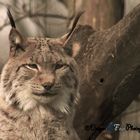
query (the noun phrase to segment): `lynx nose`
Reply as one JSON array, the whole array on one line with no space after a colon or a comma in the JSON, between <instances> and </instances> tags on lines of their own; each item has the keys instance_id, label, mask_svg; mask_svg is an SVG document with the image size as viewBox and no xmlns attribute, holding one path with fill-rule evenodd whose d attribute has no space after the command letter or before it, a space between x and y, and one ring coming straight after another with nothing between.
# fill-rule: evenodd
<instances>
[{"instance_id":1,"label":"lynx nose","mask_svg":"<svg viewBox=\"0 0 140 140\"><path fill-rule=\"evenodd\" d=\"M46 90L50 90L52 88L53 84L54 83L47 83L43 85L42 85L45 89Z\"/></svg>"}]
</instances>

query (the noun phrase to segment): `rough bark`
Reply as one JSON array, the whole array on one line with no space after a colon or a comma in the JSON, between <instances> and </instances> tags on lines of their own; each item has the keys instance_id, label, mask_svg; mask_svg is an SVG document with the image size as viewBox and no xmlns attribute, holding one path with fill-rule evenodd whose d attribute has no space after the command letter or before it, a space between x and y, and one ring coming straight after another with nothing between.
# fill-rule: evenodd
<instances>
[{"instance_id":1,"label":"rough bark","mask_svg":"<svg viewBox=\"0 0 140 140\"><path fill-rule=\"evenodd\" d=\"M78 107L76 115L74 124L77 131L82 140L87 140L91 135L93 140L94 140L101 131L92 132L92 130L88 131L85 130L85 126L92 124L97 124L101 126L105 126L128 107L131 102L138 96L140 89L139 82L140 84L140 4L128 15L121 20L118 24L107 30L102 31L98 32L94 31L90 26L79 26L75 31L71 39L68 43L69 46L74 42L79 42L81 45L81 50L80 55L76 58L80 67L81 83L80 91L81 95L81 101Z\"/></svg>"}]
</instances>

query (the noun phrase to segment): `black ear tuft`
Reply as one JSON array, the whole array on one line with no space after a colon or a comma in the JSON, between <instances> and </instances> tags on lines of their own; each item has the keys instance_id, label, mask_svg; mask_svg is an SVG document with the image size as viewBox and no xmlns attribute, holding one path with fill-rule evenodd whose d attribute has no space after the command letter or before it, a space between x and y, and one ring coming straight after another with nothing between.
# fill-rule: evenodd
<instances>
[{"instance_id":1,"label":"black ear tuft","mask_svg":"<svg viewBox=\"0 0 140 140\"><path fill-rule=\"evenodd\" d=\"M79 19L84 12L85 11L80 11L76 16L73 23L72 27L70 31L66 37L67 40L69 37L70 37L74 30L79 20Z\"/></svg>"},{"instance_id":2,"label":"black ear tuft","mask_svg":"<svg viewBox=\"0 0 140 140\"><path fill-rule=\"evenodd\" d=\"M23 36L20 34L16 28L16 26L12 15L9 9L7 7L7 13L10 23L12 27L12 28L9 35L10 47L10 56L16 56L22 54L20 53L25 51L25 49L26 45L25 47L25 41Z\"/></svg>"},{"instance_id":3,"label":"black ear tuft","mask_svg":"<svg viewBox=\"0 0 140 140\"><path fill-rule=\"evenodd\" d=\"M9 9L7 7L7 13L10 23L12 27L12 28L16 28L16 26L12 15Z\"/></svg>"},{"instance_id":4,"label":"black ear tuft","mask_svg":"<svg viewBox=\"0 0 140 140\"><path fill-rule=\"evenodd\" d=\"M80 11L82 12L79 12L76 16L72 25L72 27L69 33L64 35L60 38L57 39L57 43L61 45L65 48L65 46L70 38L71 38L72 34L73 34L79 19L84 12L85 11ZM71 52L71 48L67 48L67 51L70 52Z\"/></svg>"}]
</instances>

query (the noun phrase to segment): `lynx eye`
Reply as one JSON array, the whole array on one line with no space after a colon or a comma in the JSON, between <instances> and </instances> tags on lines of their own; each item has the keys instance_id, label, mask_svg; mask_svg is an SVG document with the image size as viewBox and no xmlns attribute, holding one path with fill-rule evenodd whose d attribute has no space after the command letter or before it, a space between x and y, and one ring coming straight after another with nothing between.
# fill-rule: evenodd
<instances>
[{"instance_id":1,"label":"lynx eye","mask_svg":"<svg viewBox=\"0 0 140 140\"><path fill-rule=\"evenodd\" d=\"M35 64L26 64L25 67L29 69L38 70L38 66Z\"/></svg>"},{"instance_id":2,"label":"lynx eye","mask_svg":"<svg viewBox=\"0 0 140 140\"><path fill-rule=\"evenodd\" d=\"M55 69L59 69L63 67L65 65L61 64L56 64L55 67Z\"/></svg>"},{"instance_id":3,"label":"lynx eye","mask_svg":"<svg viewBox=\"0 0 140 140\"><path fill-rule=\"evenodd\" d=\"M60 69L65 66L69 66L66 64L62 64L60 63L59 65L59 63L55 65L55 70Z\"/></svg>"}]
</instances>

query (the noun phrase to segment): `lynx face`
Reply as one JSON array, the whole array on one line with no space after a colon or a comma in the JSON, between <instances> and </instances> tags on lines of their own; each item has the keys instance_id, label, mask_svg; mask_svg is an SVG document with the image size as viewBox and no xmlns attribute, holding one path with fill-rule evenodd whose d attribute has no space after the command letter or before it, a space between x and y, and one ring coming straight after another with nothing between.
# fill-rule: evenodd
<instances>
[{"instance_id":1,"label":"lynx face","mask_svg":"<svg viewBox=\"0 0 140 140\"><path fill-rule=\"evenodd\" d=\"M67 46L64 45L64 39L58 39L32 38L24 39L21 35L17 30L13 28L10 33L9 37L11 46L10 49L10 56L8 61L4 67L2 72L0 88L1 88L1 95L8 104L24 110L29 110L34 108L39 105L45 106L47 105L55 109L55 110L67 113L72 105L76 102L79 95L78 91L79 83L78 71L78 67L74 59L74 58L79 50L79 45Z\"/></svg>"}]
</instances>

